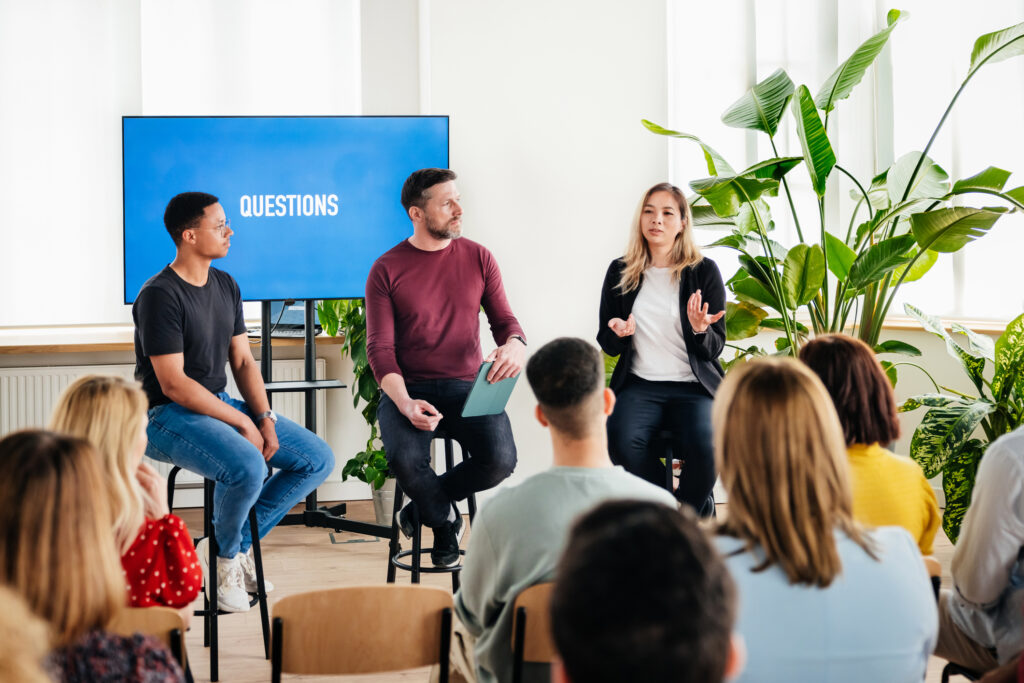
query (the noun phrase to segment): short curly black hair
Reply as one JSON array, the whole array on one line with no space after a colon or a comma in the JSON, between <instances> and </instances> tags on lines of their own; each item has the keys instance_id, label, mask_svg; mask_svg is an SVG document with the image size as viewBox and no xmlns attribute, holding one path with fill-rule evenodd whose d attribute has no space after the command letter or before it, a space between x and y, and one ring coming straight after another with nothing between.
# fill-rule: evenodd
<instances>
[{"instance_id":1,"label":"short curly black hair","mask_svg":"<svg viewBox=\"0 0 1024 683\"><path fill-rule=\"evenodd\" d=\"M164 214L164 224L176 246L181 243L182 233L186 230L192 228L203 215L205 208L218 202L219 198L209 193L191 191L181 193L175 196L169 201Z\"/></svg>"}]
</instances>

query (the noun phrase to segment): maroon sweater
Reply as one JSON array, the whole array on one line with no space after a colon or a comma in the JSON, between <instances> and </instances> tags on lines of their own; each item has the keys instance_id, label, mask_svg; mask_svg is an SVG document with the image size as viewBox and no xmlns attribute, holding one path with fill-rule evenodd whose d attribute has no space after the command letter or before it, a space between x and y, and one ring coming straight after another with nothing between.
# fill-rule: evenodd
<instances>
[{"instance_id":1,"label":"maroon sweater","mask_svg":"<svg viewBox=\"0 0 1024 683\"><path fill-rule=\"evenodd\" d=\"M367 350L370 366L378 383L387 374L398 373L407 381L431 379L474 379L483 357L479 331L479 313L482 306L487 316L495 343L502 346L513 334L525 336L507 301L499 269L493 256L486 248L465 238L453 239L445 249L432 252L420 250L405 240L378 258L371 269L366 286Z\"/></svg>"}]
</instances>

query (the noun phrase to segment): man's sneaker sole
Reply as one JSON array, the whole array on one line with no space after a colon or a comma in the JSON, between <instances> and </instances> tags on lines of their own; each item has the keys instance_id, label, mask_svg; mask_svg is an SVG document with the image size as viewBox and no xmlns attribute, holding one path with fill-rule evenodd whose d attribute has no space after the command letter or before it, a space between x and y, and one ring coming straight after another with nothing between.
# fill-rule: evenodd
<instances>
[{"instance_id":1,"label":"man's sneaker sole","mask_svg":"<svg viewBox=\"0 0 1024 683\"><path fill-rule=\"evenodd\" d=\"M445 568L457 566L460 562L461 556L458 545L461 541L465 532L465 525L461 515L457 515L455 522L456 528L455 530L456 544L455 552L442 554L431 552L431 561L434 566L440 568Z\"/></svg>"}]
</instances>

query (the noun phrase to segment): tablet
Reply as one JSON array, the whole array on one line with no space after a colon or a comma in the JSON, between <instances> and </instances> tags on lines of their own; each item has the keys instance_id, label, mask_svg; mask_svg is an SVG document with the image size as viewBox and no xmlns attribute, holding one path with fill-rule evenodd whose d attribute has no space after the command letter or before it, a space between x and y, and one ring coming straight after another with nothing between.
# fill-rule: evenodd
<instances>
[{"instance_id":1,"label":"tablet","mask_svg":"<svg viewBox=\"0 0 1024 683\"><path fill-rule=\"evenodd\" d=\"M493 383L489 383L486 378L493 363L485 360L481 365L462 410L461 417L472 417L499 414L503 412L517 380L519 375Z\"/></svg>"}]
</instances>

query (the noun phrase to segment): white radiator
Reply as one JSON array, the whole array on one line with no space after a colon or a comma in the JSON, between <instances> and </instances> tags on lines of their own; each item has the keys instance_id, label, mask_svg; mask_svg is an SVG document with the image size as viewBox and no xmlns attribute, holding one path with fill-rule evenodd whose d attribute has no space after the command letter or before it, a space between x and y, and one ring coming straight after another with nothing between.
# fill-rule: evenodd
<instances>
[{"instance_id":1,"label":"white radiator","mask_svg":"<svg viewBox=\"0 0 1024 683\"><path fill-rule=\"evenodd\" d=\"M0 368L0 436L19 429L45 427L62 391L80 376L88 374L111 374L133 379L135 365L110 365ZM305 419L305 396L298 393L274 393L271 398L274 411L302 425ZM304 379L304 360L274 360L271 378L275 381L298 381ZM325 400L322 394L317 401L316 412L317 434L324 439L326 416ZM175 499L175 507L201 505L201 491L185 491L179 500ZM201 484L201 477L183 470L177 477L177 484ZM226 391L232 396L239 397L238 389L228 368L228 385ZM317 358L315 366L317 379L324 379L325 359ZM172 465L149 460L165 477Z\"/></svg>"}]
</instances>

